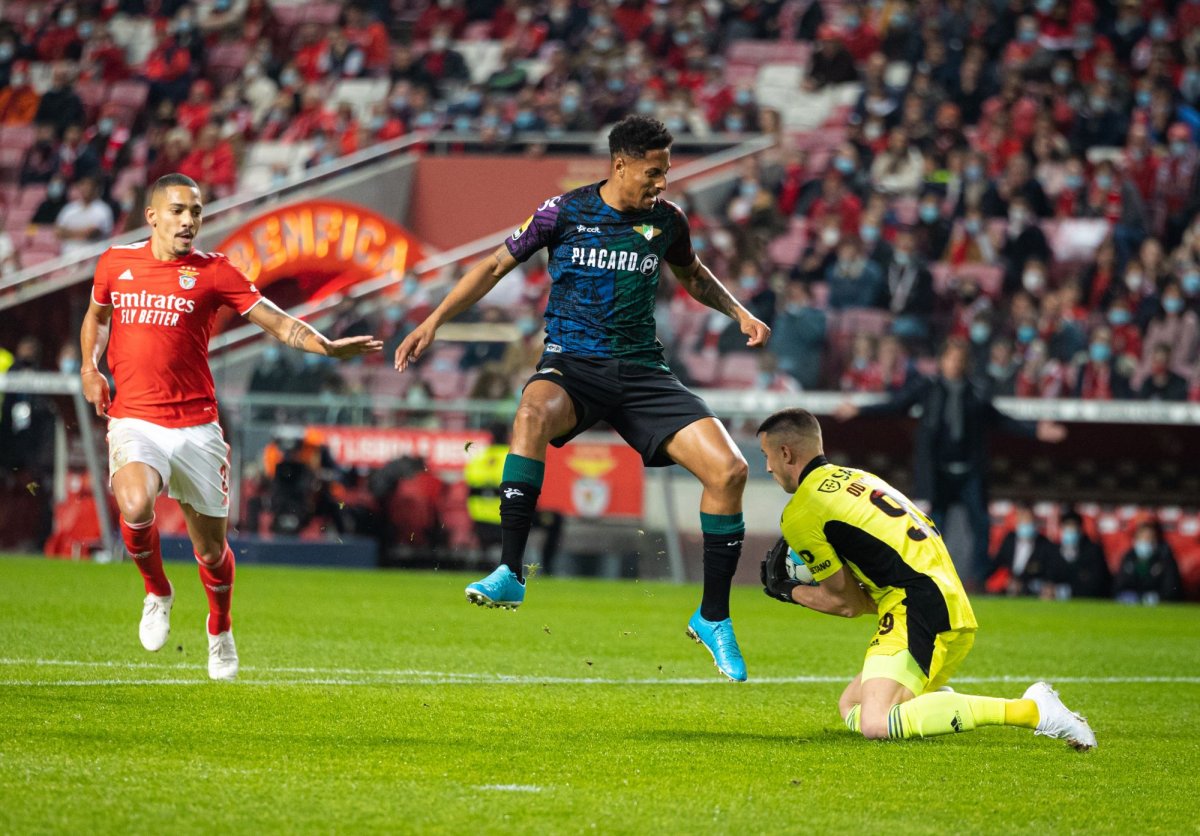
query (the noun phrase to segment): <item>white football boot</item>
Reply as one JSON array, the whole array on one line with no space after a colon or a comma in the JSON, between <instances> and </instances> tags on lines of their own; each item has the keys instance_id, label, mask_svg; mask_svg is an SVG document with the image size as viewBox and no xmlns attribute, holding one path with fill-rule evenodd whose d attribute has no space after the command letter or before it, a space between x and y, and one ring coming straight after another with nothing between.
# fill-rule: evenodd
<instances>
[{"instance_id":1,"label":"white football boot","mask_svg":"<svg viewBox=\"0 0 1200 836\"><path fill-rule=\"evenodd\" d=\"M170 595L164 597L151 594L147 594L144 600L143 614L139 626L139 637L142 644L145 649L152 652L160 650L165 644L170 632L170 614L174 599L172 586Z\"/></svg>"},{"instance_id":2,"label":"white football boot","mask_svg":"<svg viewBox=\"0 0 1200 836\"><path fill-rule=\"evenodd\" d=\"M1039 721L1034 734L1066 740L1075 750L1084 751L1097 747L1097 743L1095 735L1085 718L1067 708L1053 688L1045 680L1032 684L1025 692L1022 698L1034 700L1039 712Z\"/></svg>"},{"instance_id":3,"label":"white football boot","mask_svg":"<svg viewBox=\"0 0 1200 836\"><path fill-rule=\"evenodd\" d=\"M214 636L207 632L207 625L205 633L208 637L209 652L208 669L210 679L217 680L231 681L235 679L238 673L239 661L231 629Z\"/></svg>"}]
</instances>

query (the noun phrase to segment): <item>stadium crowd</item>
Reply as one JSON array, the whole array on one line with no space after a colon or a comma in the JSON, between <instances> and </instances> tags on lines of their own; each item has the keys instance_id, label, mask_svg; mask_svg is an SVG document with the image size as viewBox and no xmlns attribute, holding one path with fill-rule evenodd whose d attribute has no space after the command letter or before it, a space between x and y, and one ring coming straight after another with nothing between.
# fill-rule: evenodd
<instances>
[{"instance_id":1,"label":"stadium crowd","mask_svg":"<svg viewBox=\"0 0 1200 836\"><path fill-rule=\"evenodd\" d=\"M372 2L297 4L259 0L6 3L0 25L0 146L16 184L5 186L5 235L0 240L0 267L9 270L93 241L140 220L140 189L164 171L183 170L215 197L235 192L246 147L259 140L298 143L313 165L422 127L478 134L485 146L502 149L524 136L595 130L630 110L655 114L678 134L777 132L782 148L744 167L719 212L691 208L698 250L776 330L772 356L757 364L740 357L723 324L678 299L663 332L697 383L877 392L901 387L945 336L959 335L973 344L977 374L998 393L1046 397L1200 399L1200 154L1194 133L1200 128L1200 11L1196 2L1022 2L716 3L613 0L603 3L440 0L431 4ZM757 105L755 79L730 67L742 39L812 43L798 95L849 83L862 87L857 101L816 132L787 131L776 110ZM467 45L490 40L502 44L499 67L481 82L471 82ZM337 99L340 81L358 78L384 80L388 94L365 105Z\"/></svg>"},{"instance_id":2,"label":"stadium crowd","mask_svg":"<svg viewBox=\"0 0 1200 836\"><path fill-rule=\"evenodd\" d=\"M210 199L246 187L247 159L256 143L293 144L309 167L422 128L454 131L486 151L542 149L567 132L594 132L629 111L657 115L678 137L769 133L780 143L739 169L720 199L672 190L690 214L696 250L774 332L769 351L749 355L727 322L664 281L658 322L674 366L689 384L895 393L932 367L932 353L949 336L970 344L976 378L997 395L1200 401L1200 6L1196 0L999 0L707 3L690 0L464 0L289 3L261 0L65 0L5 3L0 13L0 276L139 224L142 190L162 173L179 170L199 181ZM510 398L540 350L538 316L549 282L534 264L478 317L505 337L436 353L410 395L415 404L464 391L499 400ZM805 59L796 99L837 89L857 95L816 129L799 130L761 100L760 66L739 44L792 44ZM428 309L439 282L411 280L403 290L404 305L369 313L341 310L335 337L360 327L389 337L389 352ZM270 355L251 384L256 391L337 392L359 384L314 360L304 369ZM471 78L473 46L488 41L500 45L498 66L484 78ZM354 81L375 82L382 95L366 101L338 97ZM56 365L67 370L79 360L64 346ZM47 346L39 364L55 365Z\"/></svg>"}]
</instances>

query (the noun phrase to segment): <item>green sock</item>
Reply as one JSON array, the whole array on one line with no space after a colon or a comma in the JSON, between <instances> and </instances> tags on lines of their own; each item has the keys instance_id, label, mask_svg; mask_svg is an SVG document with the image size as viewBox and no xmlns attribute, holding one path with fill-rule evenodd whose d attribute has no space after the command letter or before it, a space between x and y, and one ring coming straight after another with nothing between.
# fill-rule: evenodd
<instances>
[{"instance_id":1,"label":"green sock","mask_svg":"<svg viewBox=\"0 0 1200 836\"><path fill-rule=\"evenodd\" d=\"M502 475L502 482L519 482L531 485L540 489L544 480L545 462L510 453L505 458Z\"/></svg>"}]
</instances>

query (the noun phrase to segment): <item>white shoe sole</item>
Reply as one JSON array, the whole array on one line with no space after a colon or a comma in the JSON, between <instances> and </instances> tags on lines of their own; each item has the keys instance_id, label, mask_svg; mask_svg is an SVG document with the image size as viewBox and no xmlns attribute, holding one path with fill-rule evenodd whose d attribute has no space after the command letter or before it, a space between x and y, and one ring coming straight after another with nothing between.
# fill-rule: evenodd
<instances>
[{"instance_id":1,"label":"white shoe sole","mask_svg":"<svg viewBox=\"0 0 1200 836\"><path fill-rule=\"evenodd\" d=\"M469 588L465 590L466 598L470 603L487 608L493 608L506 609L515 611L523 602L496 602L483 593Z\"/></svg>"}]
</instances>

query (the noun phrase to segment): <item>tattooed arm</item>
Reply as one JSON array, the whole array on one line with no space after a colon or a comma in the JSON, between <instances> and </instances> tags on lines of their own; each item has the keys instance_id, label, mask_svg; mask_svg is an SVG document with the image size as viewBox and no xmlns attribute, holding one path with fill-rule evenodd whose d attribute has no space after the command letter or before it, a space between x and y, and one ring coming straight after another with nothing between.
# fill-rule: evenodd
<instances>
[{"instance_id":1,"label":"tattooed arm","mask_svg":"<svg viewBox=\"0 0 1200 836\"><path fill-rule=\"evenodd\" d=\"M770 328L751 314L723 285L697 256L689 267L670 265L677 279L692 297L706 306L724 314L737 321L742 332L748 337L747 346L757 347L765 345L771 333Z\"/></svg>"},{"instance_id":2,"label":"tattooed arm","mask_svg":"<svg viewBox=\"0 0 1200 836\"><path fill-rule=\"evenodd\" d=\"M306 352L328 356L338 359L347 359L365 354L382 350L382 342L370 336L353 337L336 340L329 340L313 327L281 310L269 300L264 299L246 313L246 319L255 324L288 346Z\"/></svg>"}]
</instances>

